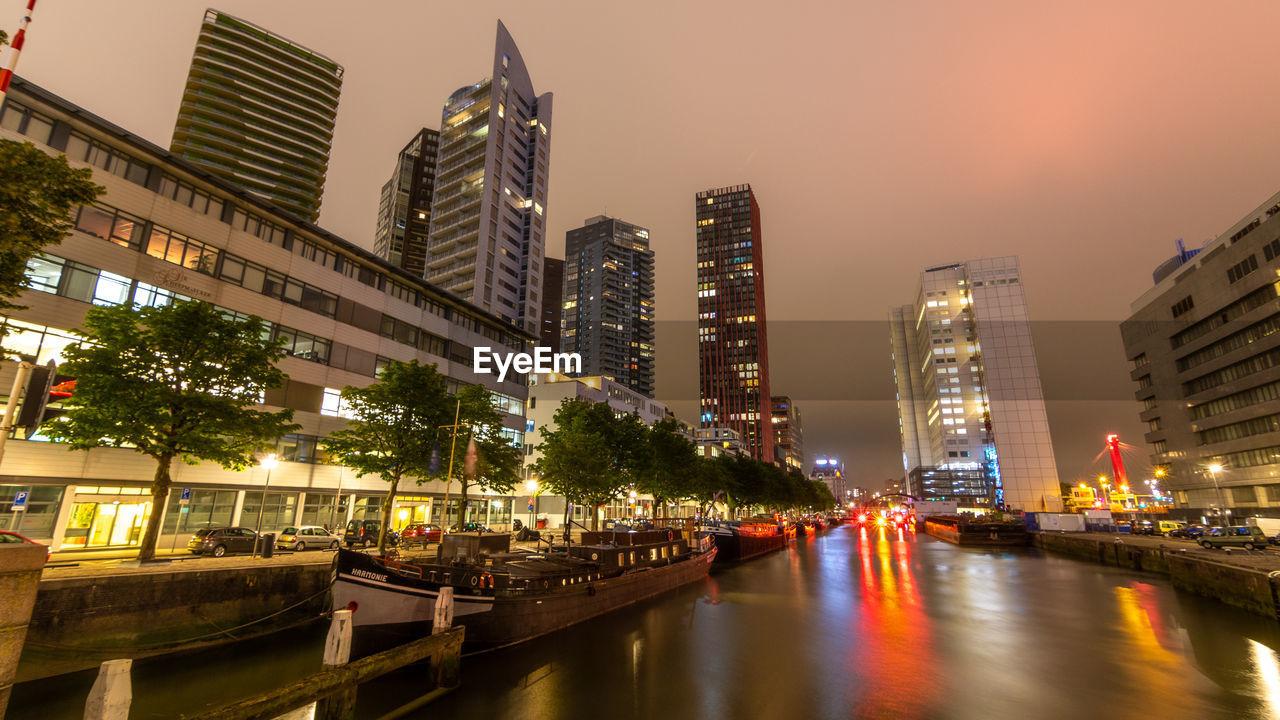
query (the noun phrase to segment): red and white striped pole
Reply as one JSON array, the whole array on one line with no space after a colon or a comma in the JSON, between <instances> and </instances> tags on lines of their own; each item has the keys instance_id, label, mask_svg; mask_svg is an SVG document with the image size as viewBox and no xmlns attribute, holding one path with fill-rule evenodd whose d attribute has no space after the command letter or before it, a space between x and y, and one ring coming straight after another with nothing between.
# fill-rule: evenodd
<instances>
[{"instance_id":1,"label":"red and white striped pole","mask_svg":"<svg viewBox=\"0 0 1280 720\"><path fill-rule=\"evenodd\" d=\"M0 103L2 103L9 87L24 42L26 29L30 23L36 0L28 0L26 11L12 40L3 70L0 70Z\"/></svg>"}]
</instances>

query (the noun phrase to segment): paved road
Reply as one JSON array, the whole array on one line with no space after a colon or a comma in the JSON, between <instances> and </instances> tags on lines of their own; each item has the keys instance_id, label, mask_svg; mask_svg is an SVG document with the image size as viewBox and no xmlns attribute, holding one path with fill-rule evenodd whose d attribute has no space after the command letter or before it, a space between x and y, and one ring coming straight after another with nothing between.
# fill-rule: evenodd
<instances>
[{"instance_id":1,"label":"paved road","mask_svg":"<svg viewBox=\"0 0 1280 720\"><path fill-rule=\"evenodd\" d=\"M1108 542L1120 542L1124 544L1148 548L1157 548L1162 547L1171 552L1181 552L1223 563L1267 571L1280 570L1280 546L1269 546L1265 549L1250 551L1239 548L1209 550L1200 547L1193 540L1163 536L1148 536L1124 534L1094 533L1069 533L1070 535Z\"/></svg>"}]
</instances>

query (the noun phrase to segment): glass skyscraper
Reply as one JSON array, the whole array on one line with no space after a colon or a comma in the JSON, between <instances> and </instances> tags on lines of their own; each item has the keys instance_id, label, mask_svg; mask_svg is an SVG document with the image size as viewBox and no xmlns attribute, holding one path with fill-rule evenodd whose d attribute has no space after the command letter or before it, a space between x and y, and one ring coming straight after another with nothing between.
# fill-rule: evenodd
<instances>
[{"instance_id":1,"label":"glass skyscraper","mask_svg":"<svg viewBox=\"0 0 1280 720\"><path fill-rule=\"evenodd\" d=\"M542 277L545 243L552 94L535 95L530 75L510 34L499 21L491 77L456 90L444 106L428 246L426 278L434 284L535 334L540 326Z\"/></svg>"},{"instance_id":2,"label":"glass skyscraper","mask_svg":"<svg viewBox=\"0 0 1280 720\"><path fill-rule=\"evenodd\" d=\"M344 69L330 59L260 27L215 10L208 10L202 22L170 149L185 160L268 201L300 219L313 223L318 218Z\"/></svg>"},{"instance_id":3,"label":"glass skyscraper","mask_svg":"<svg viewBox=\"0 0 1280 720\"><path fill-rule=\"evenodd\" d=\"M439 140L439 132L424 127L399 153L395 171L381 191L374 245L374 253L418 276L423 276L426 263L427 243Z\"/></svg>"}]
</instances>

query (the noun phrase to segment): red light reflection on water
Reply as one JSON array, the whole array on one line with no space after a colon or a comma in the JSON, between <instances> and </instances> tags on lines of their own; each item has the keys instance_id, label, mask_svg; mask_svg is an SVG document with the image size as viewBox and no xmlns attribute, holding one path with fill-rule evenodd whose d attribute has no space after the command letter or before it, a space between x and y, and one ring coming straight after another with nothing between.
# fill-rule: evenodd
<instances>
[{"instance_id":1,"label":"red light reflection on water","mask_svg":"<svg viewBox=\"0 0 1280 720\"><path fill-rule=\"evenodd\" d=\"M902 529L886 530L859 531L858 551L861 569L861 589L856 631L857 639L849 659L851 673L862 678L860 691L852 698L862 717L868 712L883 713L883 717L906 718L922 717L936 704L938 683L930 682L935 672L931 623L924 610L911 563L915 545Z\"/></svg>"}]
</instances>

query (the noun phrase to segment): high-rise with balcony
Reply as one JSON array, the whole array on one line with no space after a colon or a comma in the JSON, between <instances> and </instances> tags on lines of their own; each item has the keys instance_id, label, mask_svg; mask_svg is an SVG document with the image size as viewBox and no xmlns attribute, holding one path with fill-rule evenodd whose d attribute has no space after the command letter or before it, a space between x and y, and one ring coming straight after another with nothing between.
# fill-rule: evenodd
<instances>
[{"instance_id":1,"label":"high-rise with balcony","mask_svg":"<svg viewBox=\"0 0 1280 720\"><path fill-rule=\"evenodd\" d=\"M374 252L390 262L418 276L423 276L426 265L427 242L439 139L439 132L424 127L399 153L395 170L381 191L374 246Z\"/></svg>"},{"instance_id":2,"label":"high-rise with balcony","mask_svg":"<svg viewBox=\"0 0 1280 720\"><path fill-rule=\"evenodd\" d=\"M456 90L444 106L436 180L429 235L426 276L429 281L535 334L540 324L542 277L545 243L552 94L535 95L530 75L510 34L499 21L491 77Z\"/></svg>"},{"instance_id":3,"label":"high-rise with balcony","mask_svg":"<svg viewBox=\"0 0 1280 720\"><path fill-rule=\"evenodd\" d=\"M770 393L760 210L751 187L745 184L699 192L696 197L696 229L701 428L725 427L737 431L751 456L764 462L774 462L771 397Z\"/></svg>"},{"instance_id":4,"label":"high-rise with balcony","mask_svg":"<svg viewBox=\"0 0 1280 720\"><path fill-rule=\"evenodd\" d=\"M566 238L565 278L563 294L563 352L577 352L582 357L582 375L603 375L651 398L654 391L654 253L650 248L648 229L618 219L598 216L586 220L583 227L568 231Z\"/></svg>"},{"instance_id":5,"label":"high-rise with balcony","mask_svg":"<svg viewBox=\"0 0 1280 720\"><path fill-rule=\"evenodd\" d=\"M304 221L313 222L318 218L344 69L329 58L253 24L212 9L207 11L200 29L171 144L171 151L199 168L238 185Z\"/></svg>"},{"instance_id":6,"label":"high-rise with balcony","mask_svg":"<svg viewBox=\"0 0 1280 720\"><path fill-rule=\"evenodd\" d=\"M1001 505L1028 511L1061 510L1061 494L1017 257L1001 257L933 267L922 272L915 303L890 310L890 335L904 463L912 495L925 499L955 500L963 507L982 512Z\"/></svg>"}]
</instances>

